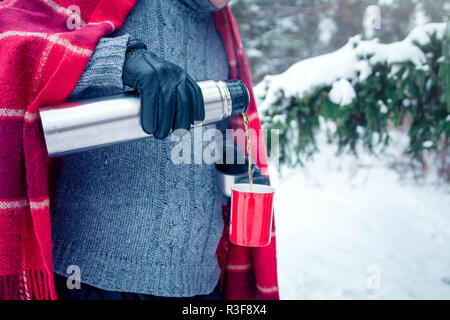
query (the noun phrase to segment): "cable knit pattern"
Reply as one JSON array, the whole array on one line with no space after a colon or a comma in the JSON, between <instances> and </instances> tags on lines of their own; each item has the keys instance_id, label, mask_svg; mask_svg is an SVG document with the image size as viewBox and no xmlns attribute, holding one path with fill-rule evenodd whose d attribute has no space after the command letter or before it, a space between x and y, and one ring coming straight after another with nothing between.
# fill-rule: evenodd
<instances>
[{"instance_id":1,"label":"cable knit pattern","mask_svg":"<svg viewBox=\"0 0 450 320\"><path fill-rule=\"evenodd\" d=\"M222 198L216 187L214 165L200 164L174 165L170 159L171 150L178 142L169 138L162 140L151 138L59 158L55 164L55 175L51 203L54 250L54 267L57 274L66 275L68 265L78 265L81 269L81 281L106 290L142 293L160 296L175 296L184 297L210 293L217 284L220 272L215 251L223 228L223 223L220 210ZM80 81L72 94L71 99L124 91L120 70L116 67L123 65L126 44L129 35L145 42L149 49L161 57L182 67L198 81L209 79L219 80L228 78L228 65L223 45L217 33L211 11L215 9L208 0L140 0L127 18L122 28L110 39L104 39L96 49ZM203 152L211 142L202 142L203 148L194 148L194 139L208 127L191 130L191 151Z\"/></svg>"},{"instance_id":2,"label":"cable knit pattern","mask_svg":"<svg viewBox=\"0 0 450 320\"><path fill-rule=\"evenodd\" d=\"M95 50L85 70L71 94L69 99L78 100L83 98L94 97L99 95L100 90L104 96L106 93L115 94L123 92L122 72L127 45L130 35L122 35L124 36L109 38L102 38L97 45Z\"/></svg>"}]
</instances>

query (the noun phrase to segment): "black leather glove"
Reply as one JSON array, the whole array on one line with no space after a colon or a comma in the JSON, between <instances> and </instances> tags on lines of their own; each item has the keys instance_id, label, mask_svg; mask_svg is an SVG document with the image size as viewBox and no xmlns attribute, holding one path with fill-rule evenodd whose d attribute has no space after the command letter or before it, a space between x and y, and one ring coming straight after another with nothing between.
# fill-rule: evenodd
<instances>
[{"instance_id":1,"label":"black leather glove","mask_svg":"<svg viewBox=\"0 0 450 320\"><path fill-rule=\"evenodd\" d=\"M124 84L135 89L139 92L141 101L141 124L144 131L148 134L153 134L154 138L162 139L166 138L171 132L177 129L184 129L189 130L191 125L198 121L203 121L205 116L203 96L200 88L194 80L181 68L156 56L156 55L148 51L144 43L139 40L132 39L128 43L126 57L123 69L123 80Z\"/></svg>"}]
</instances>

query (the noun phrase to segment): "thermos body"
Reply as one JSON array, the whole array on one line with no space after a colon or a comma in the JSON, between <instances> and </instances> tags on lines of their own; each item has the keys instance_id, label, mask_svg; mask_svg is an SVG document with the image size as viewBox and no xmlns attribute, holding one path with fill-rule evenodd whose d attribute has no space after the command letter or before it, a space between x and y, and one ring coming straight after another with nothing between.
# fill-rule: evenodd
<instances>
[{"instance_id":1,"label":"thermos body","mask_svg":"<svg viewBox=\"0 0 450 320\"><path fill-rule=\"evenodd\" d=\"M124 94L114 96L104 97L76 102L66 102L57 105L41 108L40 113L40 118L49 156L55 157L88 150L114 144L122 143L149 137L142 129L140 122L140 97L132 94ZM205 107L205 120L195 125L204 125L216 122L239 112L246 111L248 104L248 92L240 81L204 81L198 83L202 91ZM239 95L247 95L246 103L241 103L242 97L235 98Z\"/></svg>"}]
</instances>

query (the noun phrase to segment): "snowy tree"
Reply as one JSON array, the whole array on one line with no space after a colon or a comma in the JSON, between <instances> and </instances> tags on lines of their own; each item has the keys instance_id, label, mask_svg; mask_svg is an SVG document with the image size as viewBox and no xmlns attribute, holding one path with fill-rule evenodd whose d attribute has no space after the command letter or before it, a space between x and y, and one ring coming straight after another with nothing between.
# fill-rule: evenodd
<instances>
[{"instance_id":1,"label":"snowy tree","mask_svg":"<svg viewBox=\"0 0 450 320\"><path fill-rule=\"evenodd\" d=\"M335 52L298 62L281 75L267 76L255 89L264 118L264 126L280 130L281 162L296 164L317 151L315 136L320 127L320 118L329 122L330 139L336 139L340 152L349 150L356 154L356 146L360 141L369 152L377 152L389 143L389 129L391 125L402 125L407 119L410 143L405 152L414 155L420 162L422 151L448 151L450 134L449 81L449 29L446 23L432 23L414 29L404 40L388 44L381 43L377 40L365 40L358 36L351 38L345 46Z\"/></svg>"}]
</instances>

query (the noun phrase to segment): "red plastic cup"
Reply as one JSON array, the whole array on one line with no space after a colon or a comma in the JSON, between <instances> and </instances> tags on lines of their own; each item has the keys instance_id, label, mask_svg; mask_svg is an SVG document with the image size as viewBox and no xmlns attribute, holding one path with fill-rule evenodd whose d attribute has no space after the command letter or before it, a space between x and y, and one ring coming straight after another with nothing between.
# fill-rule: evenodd
<instances>
[{"instance_id":1,"label":"red plastic cup","mask_svg":"<svg viewBox=\"0 0 450 320\"><path fill-rule=\"evenodd\" d=\"M230 235L230 241L234 244L241 246L252 247L263 247L269 245L271 240L271 235L273 215L273 200L275 189L269 186L254 184L252 193L249 184L237 184L232 187L231 208Z\"/></svg>"}]
</instances>

